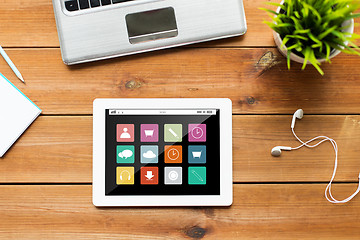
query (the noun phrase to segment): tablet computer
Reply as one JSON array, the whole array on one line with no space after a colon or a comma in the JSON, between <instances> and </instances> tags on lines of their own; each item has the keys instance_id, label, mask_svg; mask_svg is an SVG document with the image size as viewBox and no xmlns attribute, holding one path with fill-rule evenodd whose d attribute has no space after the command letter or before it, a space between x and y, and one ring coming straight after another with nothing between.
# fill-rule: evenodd
<instances>
[{"instance_id":1,"label":"tablet computer","mask_svg":"<svg viewBox=\"0 0 360 240\"><path fill-rule=\"evenodd\" d=\"M232 204L232 104L230 99L96 99L94 103L93 116L93 205L98 206L228 206Z\"/></svg>"}]
</instances>

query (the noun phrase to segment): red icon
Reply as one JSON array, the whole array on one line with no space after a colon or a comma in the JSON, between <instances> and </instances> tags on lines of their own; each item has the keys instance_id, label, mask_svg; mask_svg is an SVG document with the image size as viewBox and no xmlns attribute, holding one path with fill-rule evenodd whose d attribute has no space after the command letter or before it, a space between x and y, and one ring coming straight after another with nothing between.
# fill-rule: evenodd
<instances>
[{"instance_id":1,"label":"red icon","mask_svg":"<svg viewBox=\"0 0 360 240\"><path fill-rule=\"evenodd\" d=\"M141 184L146 185L146 184L153 185L157 185L158 183L158 167L141 167L141 172L140 170L141 178Z\"/></svg>"},{"instance_id":2,"label":"red icon","mask_svg":"<svg viewBox=\"0 0 360 240\"><path fill-rule=\"evenodd\" d=\"M117 124L117 142L134 142L134 124Z\"/></svg>"}]
</instances>

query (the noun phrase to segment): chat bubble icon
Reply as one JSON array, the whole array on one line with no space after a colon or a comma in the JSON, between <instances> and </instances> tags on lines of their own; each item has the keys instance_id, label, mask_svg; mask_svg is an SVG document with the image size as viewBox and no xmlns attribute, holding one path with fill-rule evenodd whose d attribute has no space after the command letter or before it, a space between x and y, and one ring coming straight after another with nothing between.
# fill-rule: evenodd
<instances>
[{"instance_id":1,"label":"chat bubble icon","mask_svg":"<svg viewBox=\"0 0 360 240\"><path fill-rule=\"evenodd\" d=\"M130 150L123 150L123 151L118 154L118 155L120 158L124 158L126 159L133 156L133 152Z\"/></svg>"}]
</instances>

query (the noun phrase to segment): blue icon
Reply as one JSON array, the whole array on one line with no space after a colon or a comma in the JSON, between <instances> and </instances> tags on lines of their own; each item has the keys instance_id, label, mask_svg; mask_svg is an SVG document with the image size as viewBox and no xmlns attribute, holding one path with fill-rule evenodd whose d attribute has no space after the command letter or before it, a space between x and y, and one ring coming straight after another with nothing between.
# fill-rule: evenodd
<instances>
[{"instance_id":1,"label":"blue icon","mask_svg":"<svg viewBox=\"0 0 360 240\"><path fill-rule=\"evenodd\" d=\"M202 164L206 163L206 146L204 145L190 145L188 148L188 163L193 164L198 164L196 163Z\"/></svg>"},{"instance_id":2,"label":"blue icon","mask_svg":"<svg viewBox=\"0 0 360 240\"><path fill-rule=\"evenodd\" d=\"M158 146L156 145L142 145L141 148L141 163L158 163Z\"/></svg>"}]
</instances>

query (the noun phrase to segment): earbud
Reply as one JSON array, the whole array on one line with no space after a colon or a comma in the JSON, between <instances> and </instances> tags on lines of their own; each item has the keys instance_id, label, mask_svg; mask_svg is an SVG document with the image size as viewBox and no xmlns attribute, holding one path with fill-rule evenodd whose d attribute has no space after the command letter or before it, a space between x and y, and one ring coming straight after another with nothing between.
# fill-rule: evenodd
<instances>
[{"instance_id":1,"label":"earbud","mask_svg":"<svg viewBox=\"0 0 360 240\"><path fill-rule=\"evenodd\" d=\"M296 118L301 119L303 118L304 113L302 109L298 109L294 114L292 120L291 127L292 129L296 126L295 125Z\"/></svg>"},{"instance_id":2,"label":"earbud","mask_svg":"<svg viewBox=\"0 0 360 240\"><path fill-rule=\"evenodd\" d=\"M275 157L279 157L281 154L281 150L291 151L292 149L291 147L281 146L278 146L274 147L271 151L271 155Z\"/></svg>"},{"instance_id":3,"label":"earbud","mask_svg":"<svg viewBox=\"0 0 360 240\"><path fill-rule=\"evenodd\" d=\"M275 146L271 151L271 155L275 157L279 157L281 154L281 150L291 151L292 149L291 147L281 146ZM302 109L298 109L293 115L292 119L291 128L292 129L294 129L295 125L296 118L297 119L302 119L304 114L303 110Z\"/></svg>"}]
</instances>

